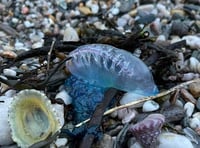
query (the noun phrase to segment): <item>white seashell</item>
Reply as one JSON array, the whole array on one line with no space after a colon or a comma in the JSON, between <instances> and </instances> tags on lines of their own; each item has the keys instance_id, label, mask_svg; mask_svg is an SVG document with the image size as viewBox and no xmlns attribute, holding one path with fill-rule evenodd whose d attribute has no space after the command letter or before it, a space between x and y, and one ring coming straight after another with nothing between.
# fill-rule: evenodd
<instances>
[{"instance_id":1,"label":"white seashell","mask_svg":"<svg viewBox=\"0 0 200 148\"><path fill-rule=\"evenodd\" d=\"M189 120L189 124L192 129L194 129L198 127L200 127L200 120L196 117L193 118Z\"/></svg>"},{"instance_id":2,"label":"white seashell","mask_svg":"<svg viewBox=\"0 0 200 148\"><path fill-rule=\"evenodd\" d=\"M44 94L39 91L31 89L29 91L28 89L20 92L15 96L9 108L9 121L8 119L11 129L12 139L17 143L19 147L29 147L34 144L43 140L44 140L55 133L61 129L61 126L57 117L57 115L54 108L51 104L49 99Z\"/></svg>"},{"instance_id":3,"label":"white seashell","mask_svg":"<svg viewBox=\"0 0 200 148\"><path fill-rule=\"evenodd\" d=\"M190 140L186 137L182 135L172 133L168 132L164 133L161 133L158 138L158 148L194 148Z\"/></svg>"},{"instance_id":4,"label":"white seashell","mask_svg":"<svg viewBox=\"0 0 200 148\"><path fill-rule=\"evenodd\" d=\"M11 132L10 132L11 130L8 123L8 108L13 98L10 98L6 96L0 96L0 101L4 101L5 102L0 102L0 146L9 145L13 143L14 143L11 137Z\"/></svg>"},{"instance_id":5,"label":"white seashell","mask_svg":"<svg viewBox=\"0 0 200 148\"><path fill-rule=\"evenodd\" d=\"M5 69L4 68L3 73L5 76L10 76L15 77L17 75L16 71L15 71L11 69Z\"/></svg>"},{"instance_id":6,"label":"white seashell","mask_svg":"<svg viewBox=\"0 0 200 148\"><path fill-rule=\"evenodd\" d=\"M152 100L148 100L150 101L146 101L143 105L142 110L144 112L148 112L155 111L159 109L159 104L156 102Z\"/></svg>"},{"instance_id":7,"label":"white seashell","mask_svg":"<svg viewBox=\"0 0 200 148\"><path fill-rule=\"evenodd\" d=\"M186 44L192 48L196 48L199 49L200 47L200 37L192 35L186 35L188 36L184 36L183 35L182 40L186 40Z\"/></svg>"},{"instance_id":8,"label":"white seashell","mask_svg":"<svg viewBox=\"0 0 200 148\"><path fill-rule=\"evenodd\" d=\"M64 34L63 41L79 41L79 37L76 30L73 28L69 26L64 30Z\"/></svg>"},{"instance_id":9,"label":"white seashell","mask_svg":"<svg viewBox=\"0 0 200 148\"><path fill-rule=\"evenodd\" d=\"M122 105L135 101L139 100L145 96L141 95L131 92L128 92L127 94L126 92L120 101L121 106ZM135 107L141 107L142 105L143 104L139 104Z\"/></svg>"},{"instance_id":10,"label":"white seashell","mask_svg":"<svg viewBox=\"0 0 200 148\"><path fill-rule=\"evenodd\" d=\"M191 117L192 113L194 112L194 108L195 108L194 104L190 102L188 102L184 105L184 109L186 113L187 117Z\"/></svg>"},{"instance_id":11,"label":"white seashell","mask_svg":"<svg viewBox=\"0 0 200 148\"><path fill-rule=\"evenodd\" d=\"M66 105L68 105L72 103L72 99L69 95L68 92L63 89L64 90L62 90L56 95L55 99L62 99Z\"/></svg>"}]
</instances>

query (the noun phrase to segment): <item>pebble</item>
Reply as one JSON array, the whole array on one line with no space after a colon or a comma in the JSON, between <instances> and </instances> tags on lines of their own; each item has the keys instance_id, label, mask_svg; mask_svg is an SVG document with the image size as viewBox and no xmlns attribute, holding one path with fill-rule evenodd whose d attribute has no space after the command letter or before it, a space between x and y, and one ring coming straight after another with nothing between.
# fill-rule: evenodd
<instances>
[{"instance_id":1,"label":"pebble","mask_svg":"<svg viewBox=\"0 0 200 148\"><path fill-rule=\"evenodd\" d=\"M196 107L199 111L200 109L200 98L197 99Z\"/></svg>"},{"instance_id":2,"label":"pebble","mask_svg":"<svg viewBox=\"0 0 200 148\"><path fill-rule=\"evenodd\" d=\"M110 9L111 14L116 15L118 15L120 11L119 12L119 8L114 7Z\"/></svg>"},{"instance_id":3,"label":"pebble","mask_svg":"<svg viewBox=\"0 0 200 148\"><path fill-rule=\"evenodd\" d=\"M91 10L89 10L91 9L85 6L79 6L79 11L85 15L87 15L92 14Z\"/></svg>"},{"instance_id":4,"label":"pebble","mask_svg":"<svg viewBox=\"0 0 200 148\"><path fill-rule=\"evenodd\" d=\"M165 132L167 133L161 133L158 138L158 144L159 142L158 148L194 148L190 140L186 137L182 135L177 134L169 132Z\"/></svg>"},{"instance_id":5,"label":"pebble","mask_svg":"<svg viewBox=\"0 0 200 148\"><path fill-rule=\"evenodd\" d=\"M56 146L58 147L65 146L67 144L68 140L67 138L58 138L55 142Z\"/></svg>"},{"instance_id":6,"label":"pebble","mask_svg":"<svg viewBox=\"0 0 200 148\"><path fill-rule=\"evenodd\" d=\"M97 144L98 148L111 148L115 145L114 144L115 139L109 135L105 134L104 133L102 140L101 138L100 143L98 140Z\"/></svg>"},{"instance_id":7,"label":"pebble","mask_svg":"<svg viewBox=\"0 0 200 148\"><path fill-rule=\"evenodd\" d=\"M192 95L196 98L200 97L200 83L193 83L189 85L189 90Z\"/></svg>"},{"instance_id":8,"label":"pebble","mask_svg":"<svg viewBox=\"0 0 200 148\"><path fill-rule=\"evenodd\" d=\"M54 108L56 112L58 120L59 120L61 127L63 126L65 122L64 115L64 106L59 104L52 104L52 105Z\"/></svg>"},{"instance_id":9,"label":"pebble","mask_svg":"<svg viewBox=\"0 0 200 148\"><path fill-rule=\"evenodd\" d=\"M44 43L44 40L43 39L33 44L32 44L31 48L32 46L33 49L42 47Z\"/></svg>"},{"instance_id":10,"label":"pebble","mask_svg":"<svg viewBox=\"0 0 200 148\"><path fill-rule=\"evenodd\" d=\"M195 118L191 118L189 121L189 124L192 129L194 129L198 127L200 127L200 121L197 117L193 117Z\"/></svg>"},{"instance_id":11,"label":"pebble","mask_svg":"<svg viewBox=\"0 0 200 148\"><path fill-rule=\"evenodd\" d=\"M67 92L68 91L62 90L60 92L56 94L55 99L62 99L64 101L65 105L68 105L72 103L72 99Z\"/></svg>"},{"instance_id":12,"label":"pebble","mask_svg":"<svg viewBox=\"0 0 200 148\"><path fill-rule=\"evenodd\" d=\"M69 26L64 30L64 34L63 41L79 41L80 40L76 30L73 28Z\"/></svg>"},{"instance_id":13,"label":"pebble","mask_svg":"<svg viewBox=\"0 0 200 148\"><path fill-rule=\"evenodd\" d=\"M24 24L26 28L29 28L34 27L34 23L33 23L29 21L24 21Z\"/></svg>"},{"instance_id":14,"label":"pebble","mask_svg":"<svg viewBox=\"0 0 200 148\"><path fill-rule=\"evenodd\" d=\"M8 123L8 108L11 102L12 98L11 98L4 96L0 96L0 101L5 101L3 102L4 103L0 102L0 118L1 116L0 125L0 144L1 146L8 145L12 144L13 143L13 139L12 141L10 130L11 130Z\"/></svg>"},{"instance_id":15,"label":"pebble","mask_svg":"<svg viewBox=\"0 0 200 148\"><path fill-rule=\"evenodd\" d=\"M117 113L119 119L121 119L123 124L131 122L135 117L136 115L136 111L133 109L128 108L125 108L118 110Z\"/></svg>"},{"instance_id":16,"label":"pebble","mask_svg":"<svg viewBox=\"0 0 200 148\"><path fill-rule=\"evenodd\" d=\"M142 110L144 112L150 112L155 111L159 109L159 104L156 102L152 100L148 100L150 101L146 101L143 105Z\"/></svg>"},{"instance_id":17,"label":"pebble","mask_svg":"<svg viewBox=\"0 0 200 148\"><path fill-rule=\"evenodd\" d=\"M192 113L193 115L194 109L195 107L193 103L189 102L187 102L184 106L185 114L186 112L187 117L191 117Z\"/></svg>"},{"instance_id":18,"label":"pebble","mask_svg":"<svg viewBox=\"0 0 200 148\"><path fill-rule=\"evenodd\" d=\"M186 89L181 89L180 92L181 95L184 100L190 102L194 104L196 104L196 100L197 101Z\"/></svg>"},{"instance_id":19,"label":"pebble","mask_svg":"<svg viewBox=\"0 0 200 148\"><path fill-rule=\"evenodd\" d=\"M4 69L3 72L4 75L7 76L16 77L17 74L16 71L15 71L11 69Z\"/></svg>"},{"instance_id":20,"label":"pebble","mask_svg":"<svg viewBox=\"0 0 200 148\"><path fill-rule=\"evenodd\" d=\"M144 96L131 92L128 92L127 94L126 92L120 101L121 106L122 105L135 101L137 101L144 97ZM142 107L143 103L139 104L136 104L138 105L133 107Z\"/></svg>"},{"instance_id":21,"label":"pebble","mask_svg":"<svg viewBox=\"0 0 200 148\"><path fill-rule=\"evenodd\" d=\"M199 49L200 47L200 37L193 35L185 35L187 36L183 36L182 39L182 40L186 40L186 44L192 48L193 49Z\"/></svg>"}]
</instances>

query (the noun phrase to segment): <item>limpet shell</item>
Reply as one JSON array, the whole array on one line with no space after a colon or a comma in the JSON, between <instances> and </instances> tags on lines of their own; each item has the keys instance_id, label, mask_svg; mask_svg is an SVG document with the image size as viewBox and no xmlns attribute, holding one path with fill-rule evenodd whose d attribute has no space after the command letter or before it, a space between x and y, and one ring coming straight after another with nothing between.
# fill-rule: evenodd
<instances>
[{"instance_id":1,"label":"limpet shell","mask_svg":"<svg viewBox=\"0 0 200 148\"><path fill-rule=\"evenodd\" d=\"M39 91L31 89L29 91L28 89L20 92L15 96L9 108L9 122L11 129L12 139L17 143L19 147L29 147L34 144L43 140L44 140L55 133L60 130L61 126L57 117L55 110L48 99L45 94L44 94Z\"/></svg>"}]
</instances>

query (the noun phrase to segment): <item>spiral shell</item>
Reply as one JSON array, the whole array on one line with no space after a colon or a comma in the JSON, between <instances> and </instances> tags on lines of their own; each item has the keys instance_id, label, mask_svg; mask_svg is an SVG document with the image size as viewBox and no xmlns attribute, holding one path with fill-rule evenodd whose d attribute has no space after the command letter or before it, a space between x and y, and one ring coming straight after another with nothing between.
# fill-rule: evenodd
<instances>
[{"instance_id":1,"label":"spiral shell","mask_svg":"<svg viewBox=\"0 0 200 148\"><path fill-rule=\"evenodd\" d=\"M68 55L73 58L66 62L66 66L72 74L81 79L86 80L92 84L98 86L106 88L111 87L117 88L117 89L126 91L128 92L133 91L139 94L146 95L155 95L158 91L156 86L154 83L153 78L148 68L141 60L134 56L130 53L124 50L116 48L112 46L103 44L93 44L89 45L85 45L81 46L75 50Z\"/></svg>"},{"instance_id":2,"label":"spiral shell","mask_svg":"<svg viewBox=\"0 0 200 148\"><path fill-rule=\"evenodd\" d=\"M47 138L55 133L60 130L61 126L56 116L56 113L48 98L44 94L39 91L31 89L32 90L24 90L18 93L14 98L9 108L9 122L11 129L12 139L17 143L19 147L28 147Z\"/></svg>"}]
</instances>

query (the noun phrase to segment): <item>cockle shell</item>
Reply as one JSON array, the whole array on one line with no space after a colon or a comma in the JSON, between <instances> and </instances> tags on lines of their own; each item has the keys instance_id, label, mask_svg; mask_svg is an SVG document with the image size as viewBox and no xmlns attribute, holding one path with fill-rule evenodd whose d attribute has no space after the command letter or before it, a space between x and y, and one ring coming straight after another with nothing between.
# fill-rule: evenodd
<instances>
[{"instance_id":1,"label":"cockle shell","mask_svg":"<svg viewBox=\"0 0 200 148\"><path fill-rule=\"evenodd\" d=\"M106 88L112 87L129 92L135 92L135 93L147 96L150 95L154 95L159 92L153 80L153 78L147 66L139 59L129 52L121 49L116 48L112 46L104 44L91 44L89 45L84 45L79 47L70 53L69 56L72 58L66 62L66 68L74 75L78 78L85 80L94 85Z\"/></svg>"},{"instance_id":2,"label":"cockle shell","mask_svg":"<svg viewBox=\"0 0 200 148\"><path fill-rule=\"evenodd\" d=\"M9 108L9 122L11 129L12 139L17 143L19 147L29 147L34 144L43 140L47 139L47 138L55 133L60 130L61 126L57 117L55 110L51 104L48 98L44 94L39 91L31 89L29 91L28 89L20 92L15 96Z\"/></svg>"}]
</instances>

